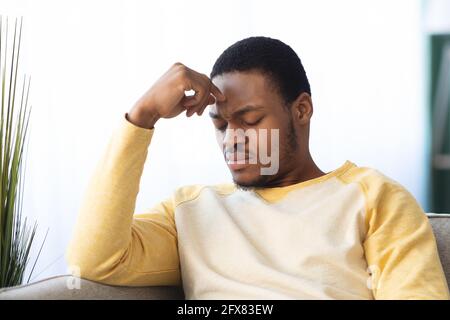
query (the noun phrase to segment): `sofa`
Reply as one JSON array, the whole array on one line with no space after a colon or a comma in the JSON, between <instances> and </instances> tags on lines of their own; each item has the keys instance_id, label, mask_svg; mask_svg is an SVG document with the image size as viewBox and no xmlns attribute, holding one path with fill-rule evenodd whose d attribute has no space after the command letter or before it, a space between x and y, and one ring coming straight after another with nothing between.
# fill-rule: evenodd
<instances>
[{"instance_id":1,"label":"sofa","mask_svg":"<svg viewBox=\"0 0 450 320\"><path fill-rule=\"evenodd\" d=\"M121 299L158 300L171 299L180 300L184 299L184 294L181 287L171 286L135 287L111 286L98 283L84 279L76 278L71 275L59 275L32 283L3 289L0 289L0 300L13 299L54 300L58 299L67 300L98 299ZM428 216L436 237L439 253L448 283L450 283L450 214L435 214L429 213Z\"/></svg>"}]
</instances>

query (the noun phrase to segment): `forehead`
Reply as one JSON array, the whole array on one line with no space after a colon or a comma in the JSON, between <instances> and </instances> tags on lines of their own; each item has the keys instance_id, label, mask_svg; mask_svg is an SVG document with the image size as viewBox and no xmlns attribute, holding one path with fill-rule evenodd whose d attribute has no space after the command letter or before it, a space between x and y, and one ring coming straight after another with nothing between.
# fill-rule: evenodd
<instances>
[{"instance_id":1,"label":"forehead","mask_svg":"<svg viewBox=\"0 0 450 320\"><path fill-rule=\"evenodd\" d=\"M218 102L210 107L212 112L224 112L229 113L236 109L249 105L270 106L277 103L280 103L280 99L278 93L262 73L255 71L250 71L246 72L232 72L223 74L212 79L213 83L218 87L225 96L226 100L222 102Z\"/></svg>"}]
</instances>

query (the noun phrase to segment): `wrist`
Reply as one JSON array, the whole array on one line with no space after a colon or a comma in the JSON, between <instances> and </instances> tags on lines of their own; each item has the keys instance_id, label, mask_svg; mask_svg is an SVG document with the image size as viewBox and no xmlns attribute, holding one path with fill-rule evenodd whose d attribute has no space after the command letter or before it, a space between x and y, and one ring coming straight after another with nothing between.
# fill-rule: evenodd
<instances>
[{"instance_id":1,"label":"wrist","mask_svg":"<svg viewBox=\"0 0 450 320\"><path fill-rule=\"evenodd\" d=\"M143 108L138 105L135 105L130 111L127 115L127 119L133 124L142 128L149 129L153 129L155 124L159 119L159 117L157 113L151 110L147 110Z\"/></svg>"}]
</instances>

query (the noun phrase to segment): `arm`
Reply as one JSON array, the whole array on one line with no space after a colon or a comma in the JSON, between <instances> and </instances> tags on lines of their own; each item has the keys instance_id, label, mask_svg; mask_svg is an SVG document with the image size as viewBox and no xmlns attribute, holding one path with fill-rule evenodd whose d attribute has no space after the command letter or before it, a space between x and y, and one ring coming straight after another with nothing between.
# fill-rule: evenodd
<instances>
[{"instance_id":1,"label":"arm","mask_svg":"<svg viewBox=\"0 0 450 320\"><path fill-rule=\"evenodd\" d=\"M147 213L133 215L141 177L155 123L161 118L173 118L185 110L188 117L197 112L200 116L206 107L216 101L226 99L223 95L207 76L188 68L180 63L176 63L137 101L110 142L105 153L96 168L87 190L79 214L74 233L66 253L66 259L75 275L92 280L109 284L142 286L153 285L171 285L180 283L180 275L173 201L169 199L161 203ZM193 90L197 93L191 97L184 96L187 90Z\"/></svg>"},{"instance_id":2,"label":"arm","mask_svg":"<svg viewBox=\"0 0 450 320\"><path fill-rule=\"evenodd\" d=\"M401 186L395 183L386 183L377 195L372 197L373 201L366 220L368 229L367 236L364 242L364 246L369 269L372 273L372 290L376 299L449 299L449 293L446 280L440 260L433 231L426 215L411 194Z\"/></svg>"},{"instance_id":3,"label":"arm","mask_svg":"<svg viewBox=\"0 0 450 320\"><path fill-rule=\"evenodd\" d=\"M133 215L140 180L153 130L138 127L124 119L121 126L115 133L97 167L87 189L78 217L74 233L65 257L72 269L80 273L80 277L113 285L168 285L179 284L180 280L176 230L173 215L173 208L170 200L161 203L147 213Z\"/></svg>"}]
</instances>

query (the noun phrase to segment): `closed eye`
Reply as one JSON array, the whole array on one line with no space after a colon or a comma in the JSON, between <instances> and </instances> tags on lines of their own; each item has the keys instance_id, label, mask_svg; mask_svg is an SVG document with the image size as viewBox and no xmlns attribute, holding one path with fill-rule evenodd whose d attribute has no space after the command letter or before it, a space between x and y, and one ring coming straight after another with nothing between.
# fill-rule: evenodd
<instances>
[{"instance_id":1,"label":"closed eye","mask_svg":"<svg viewBox=\"0 0 450 320\"><path fill-rule=\"evenodd\" d=\"M244 121L244 124L247 126L254 126L258 124L262 121L263 117L253 122L248 122Z\"/></svg>"},{"instance_id":2,"label":"closed eye","mask_svg":"<svg viewBox=\"0 0 450 320\"><path fill-rule=\"evenodd\" d=\"M254 126L260 123L264 117L261 118L255 121L251 122L242 121L245 126ZM224 132L225 131L227 127L227 123L225 123L225 124L219 127L216 127L216 129L222 132Z\"/></svg>"}]
</instances>

